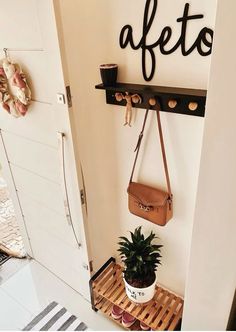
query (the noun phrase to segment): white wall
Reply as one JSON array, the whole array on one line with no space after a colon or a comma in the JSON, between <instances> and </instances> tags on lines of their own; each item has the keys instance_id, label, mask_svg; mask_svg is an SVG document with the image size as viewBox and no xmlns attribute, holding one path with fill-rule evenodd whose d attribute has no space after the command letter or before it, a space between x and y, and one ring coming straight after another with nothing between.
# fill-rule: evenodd
<instances>
[{"instance_id":1,"label":"white wall","mask_svg":"<svg viewBox=\"0 0 236 332\"><path fill-rule=\"evenodd\" d=\"M235 152L236 132L235 128L236 116L234 101L236 68L235 60L236 56L235 21L236 4L234 0L219 0L217 14L215 39L208 93L207 112L205 124L200 172L193 231L190 262L185 302L185 312L183 323L183 330L226 330L236 284L236 269L235 262L236 244L235 240L236 228L235 192L236 182L236 163Z\"/></svg>"},{"instance_id":2,"label":"white wall","mask_svg":"<svg viewBox=\"0 0 236 332\"><path fill-rule=\"evenodd\" d=\"M95 84L100 83L99 64L108 62L119 63L119 81L138 83L144 83L141 70L141 52L128 49L122 50L119 46L119 33L124 24L131 24L136 32L135 37L141 37L143 13L145 1L129 0L98 0L60 0L64 29L65 39L74 107L74 119L77 129L78 146L84 171L88 203L88 224L92 249L92 257L97 268L112 255L116 255L118 236L125 234L139 225L143 225L145 232L152 230L156 232L164 246L162 265L158 273L159 282L179 293L184 294L186 270L187 270L198 176L204 119L200 118L169 114L162 114L164 133L171 180L174 196L174 218L166 227L162 228L134 216L128 212L126 192L134 156L133 151L144 116L144 110L135 111L135 118L132 128L123 127L124 117L124 108L105 104L105 93L94 89ZM186 58L182 56L180 50L169 56L162 55L156 49L157 65L155 77L149 84L198 88L207 88L210 57L203 58L196 51ZM148 138L144 144L146 153L141 153L142 168L138 173L138 179L148 184L165 186L164 176L156 131L156 123L152 114L148 124ZM185 1L160 0L156 19L150 37L156 40L165 25L171 25L174 31L173 43L177 41L180 31L180 25L175 20L182 15ZM187 43L193 43L198 32L205 26L214 28L216 0L191 0L190 14L204 14L205 18L189 24Z\"/></svg>"}]
</instances>

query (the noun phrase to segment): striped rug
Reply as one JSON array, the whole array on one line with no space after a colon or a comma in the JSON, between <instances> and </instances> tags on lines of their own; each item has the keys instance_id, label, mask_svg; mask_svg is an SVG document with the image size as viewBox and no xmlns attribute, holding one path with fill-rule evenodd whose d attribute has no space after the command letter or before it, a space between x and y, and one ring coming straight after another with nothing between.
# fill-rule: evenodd
<instances>
[{"instance_id":1,"label":"striped rug","mask_svg":"<svg viewBox=\"0 0 236 332\"><path fill-rule=\"evenodd\" d=\"M21 331L50 331L48 330L55 331L83 331L88 330L87 326L82 322L75 316L69 313L66 309L56 302L52 302Z\"/></svg>"}]
</instances>

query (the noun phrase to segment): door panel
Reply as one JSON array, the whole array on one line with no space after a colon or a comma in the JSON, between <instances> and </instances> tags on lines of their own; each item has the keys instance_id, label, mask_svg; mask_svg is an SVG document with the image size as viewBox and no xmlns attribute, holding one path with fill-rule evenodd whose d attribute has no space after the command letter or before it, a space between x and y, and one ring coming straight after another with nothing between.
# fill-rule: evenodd
<instances>
[{"instance_id":1,"label":"door panel","mask_svg":"<svg viewBox=\"0 0 236 332\"><path fill-rule=\"evenodd\" d=\"M57 148L58 146L55 121L54 116L54 110L52 106L47 104L44 104L36 102L32 102L32 104L27 115L27 119L22 117L17 119L16 118L14 122L12 118L7 112L0 112L0 119L1 129L7 132L16 134L21 137L25 138L44 144ZM55 135L51 135L54 131Z\"/></svg>"},{"instance_id":2,"label":"door panel","mask_svg":"<svg viewBox=\"0 0 236 332\"><path fill-rule=\"evenodd\" d=\"M80 262L78 259L77 248L72 252L71 248L69 249L70 255L68 255L68 248L59 240L53 239L54 245L47 248L43 245L42 237L47 244L51 241L51 236L46 232L39 230L35 231L32 227L30 230L31 236L31 242L34 243L34 252L35 256L40 263L48 268L50 265L50 270L58 276L74 289L78 291L78 284L84 283L84 280L88 280L88 271L84 269L79 268ZM87 299L90 298L86 295ZM82 294L86 292L81 292Z\"/></svg>"},{"instance_id":3,"label":"door panel","mask_svg":"<svg viewBox=\"0 0 236 332\"><path fill-rule=\"evenodd\" d=\"M60 174L59 170L60 166L59 153L56 149L48 145L42 144L19 136L8 132L2 132L3 136L5 145L10 163L17 166L30 171L40 176L60 184ZM52 132L52 136L57 134L54 132ZM27 117L25 121L27 122Z\"/></svg>"},{"instance_id":4,"label":"door panel","mask_svg":"<svg viewBox=\"0 0 236 332\"><path fill-rule=\"evenodd\" d=\"M32 235L31 230L33 230L36 234L38 230L39 231L48 232L53 239L60 241L68 246L73 248L77 248L77 244L71 227L67 222L65 218L64 214L60 214L55 211L48 206L46 206L35 200L30 196L24 193L20 193L21 203L24 214L26 225L31 235ZM42 238L42 244L44 244L44 238ZM34 212L37 211L37 214Z\"/></svg>"},{"instance_id":5,"label":"door panel","mask_svg":"<svg viewBox=\"0 0 236 332\"><path fill-rule=\"evenodd\" d=\"M12 165L11 167L14 174L14 178L17 189L20 195L25 194L29 196L34 200L40 203L40 204L53 210L59 214L64 217L65 215L65 211L63 203L63 198L60 185L21 168Z\"/></svg>"},{"instance_id":6,"label":"door panel","mask_svg":"<svg viewBox=\"0 0 236 332\"><path fill-rule=\"evenodd\" d=\"M36 4L37 0L23 0L19 1L13 0L1 0L0 3L1 10L0 13L0 20L3 33L1 33L1 45L6 48L24 48L28 49L29 45L33 48L42 48L42 42L39 22L36 8ZM6 29L10 30L11 33L6 33Z\"/></svg>"}]
</instances>

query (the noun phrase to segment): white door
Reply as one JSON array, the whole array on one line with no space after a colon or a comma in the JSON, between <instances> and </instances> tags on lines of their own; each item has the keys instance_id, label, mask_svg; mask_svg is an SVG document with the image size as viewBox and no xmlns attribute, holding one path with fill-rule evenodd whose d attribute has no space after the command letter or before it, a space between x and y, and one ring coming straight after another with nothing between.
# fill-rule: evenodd
<instances>
[{"instance_id":1,"label":"white door","mask_svg":"<svg viewBox=\"0 0 236 332\"><path fill-rule=\"evenodd\" d=\"M79 159L74 150L70 120L72 109L67 102L63 68L57 33L57 28L52 0L0 0L0 49L7 48L11 60L20 63L25 71L33 93L33 101L26 117L15 119L0 108L0 161L3 166L3 172L7 180L28 253L85 297L89 299L89 290L88 283L90 274L87 268L89 264L84 227L85 213L80 198L79 179L81 178L80 167L74 159ZM60 93L65 100L65 104L58 102L57 97ZM63 164L63 151L64 153L64 174L62 168ZM61 133L65 134L64 138Z\"/></svg>"}]
</instances>

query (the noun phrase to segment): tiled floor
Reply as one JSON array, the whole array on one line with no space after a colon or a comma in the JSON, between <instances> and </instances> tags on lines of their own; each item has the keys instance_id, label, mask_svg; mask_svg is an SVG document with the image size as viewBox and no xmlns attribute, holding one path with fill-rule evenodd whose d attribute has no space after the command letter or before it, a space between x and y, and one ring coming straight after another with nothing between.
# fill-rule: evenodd
<instances>
[{"instance_id":1,"label":"tiled floor","mask_svg":"<svg viewBox=\"0 0 236 332\"><path fill-rule=\"evenodd\" d=\"M27 259L25 259L12 258L6 262L1 266L0 267L0 288L4 282L5 283L10 277L11 277L27 264L31 261Z\"/></svg>"},{"instance_id":2,"label":"tiled floor","mask_svg":"<svg viewBox=\"0 0 236 332\"><path fill-rule=\"evenodd\" d=\"M95 313L91 308L90 303L80 295L34 260L29 261L20 269L7 279L4 277L8 262L13 263L11 259L4 264L0 270L0 276L4 279L0 283L0 330L21 330L32 318L46 307L51 301L56 301L66 308L73 314L88 325L90 329L97 331L108 331L121 330L120 327L99 313Z\"/></svg>"},{"instance_id":3,"label":"tiled floor","mask_svg":"<svg viewBox=\"0 0 236 332\"><path fill-rule=\"evenodd\" d=\"M4 250L6 248L10 251L12 256L22 257L26 256L26 254L23 243L21 234L20 233L19 225L18 225L14 211L13 204L9 196L9 193L7 189L7 186L4 180L0 176L0 245L3 245L3 248L0 249Z\"/></svg>"}]
</instances>

